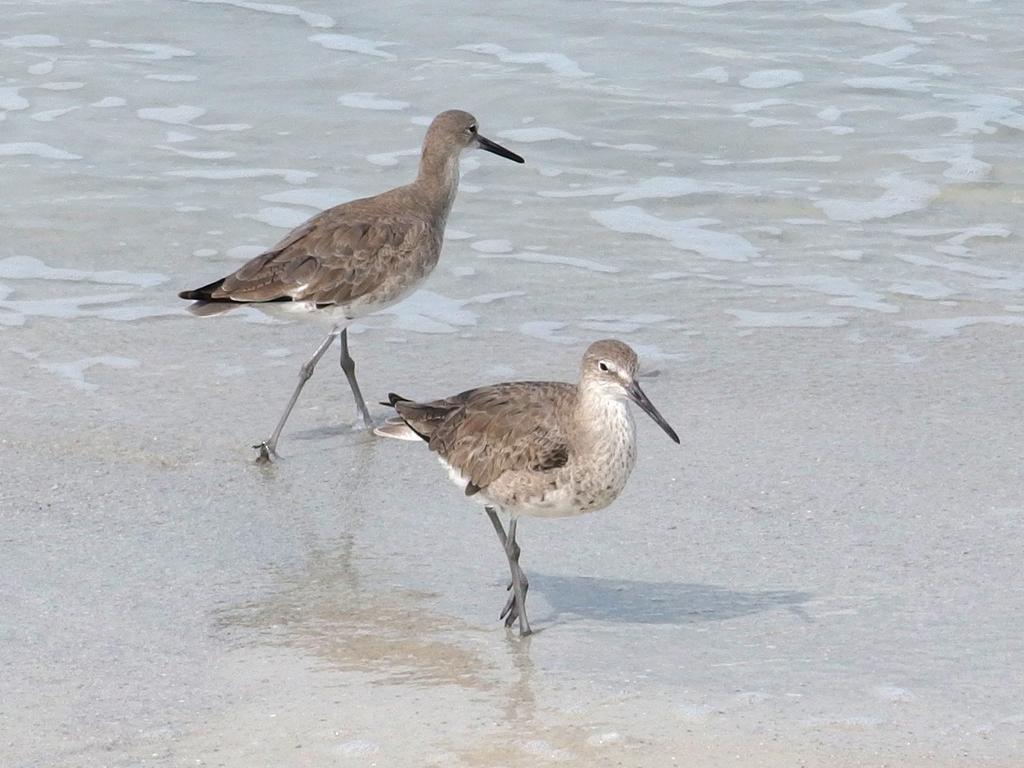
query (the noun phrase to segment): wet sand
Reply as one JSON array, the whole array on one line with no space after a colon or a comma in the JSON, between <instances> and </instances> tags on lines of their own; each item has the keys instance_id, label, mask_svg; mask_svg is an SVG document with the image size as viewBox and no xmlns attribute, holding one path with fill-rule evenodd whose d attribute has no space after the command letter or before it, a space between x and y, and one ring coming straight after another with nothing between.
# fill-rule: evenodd
<instances>
[{"instance_id":1,"label":"wet sand","mask_svg":"<svg viewBox=\"0 0 1024 768\"><path fill-rule=\"evenodd\" d=\"M182 341L183 318L151 322L136 379L115 370L92 375L104 388L47 409L68 387L5 352L13 409L4 437L5 511L7 705L4 718L10 753L28 764L267 764L350 759L355 764L521 765L547 760L576 764L742 764L917 765L1010 764L1019 731L1019 677L1013 662L1018 467L1011 459L1016 436L986 404L1000 401L1010 414L1022 405L1006 369L1020 346L1005 330L975 340L947 342L922 368L864 353L864 345L829 355L817 330L780 344L752 337L719 344L703 338L687 358L646 385L685 434L681 450L643 423L640 463L624 497L604 513L563 521L526 521L521 533L537 636L524 642L497 624L505 577L503 557L484 516L461 499L427 452L412 444L386 443L343 426L351 407L340 371L326 370L314 379L279 466L253 466L248 448L292 379L292 365L274 365L264 376L217 373L224 365L251 368L267 327L226 322L217 329L238 342L222 362ZM436 375L413 345L397 343L361 354L368 388L388 367L407 390ZM490 352L470 337L446 374L468 382ZM92 341L44 321L33 326L66 357ZM536 362L539 375L571 374L571 360ZM974 390L950 390L969 354ZM298 347L307 334L290 325L279 331Z\"/></svg>"}]
</instances>

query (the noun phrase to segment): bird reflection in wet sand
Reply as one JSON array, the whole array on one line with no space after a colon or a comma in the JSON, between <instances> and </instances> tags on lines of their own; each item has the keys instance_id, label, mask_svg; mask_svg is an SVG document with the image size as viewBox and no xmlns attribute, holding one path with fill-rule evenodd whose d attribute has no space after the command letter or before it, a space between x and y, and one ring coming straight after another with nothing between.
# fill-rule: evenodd
<instances>
[{"instance_id":1,"label":"bird reflection in wet sand","mask_svg":"<svg viewBox=\"0 0 1024 768\"><path fill-rule=\"evenodd\" d=\"M430 611L435 595L417 590L382 589L363 583L359 565L359 546L354 536L346 535L331 546L312 548L301 570L276 569L271 572L274 587L266 597L218 610L216 624L221 631L235 633L245 629L247 643L276 644L298 648L340 669L369 674L384 680L422 685L452 685L482 692L494 687L488 677L488 665L474 652L451 639L464 636L470 627L450 617L435 613L430 634L419 631L423 613Z\"/></svg>"},{"instance_id":2,"label":"bird reflection in wet sand","mask_svg":"<svg viewBox=\"0 0 1024 768\"><path fill-rule=\"evenodd\" d=\"M583 356L578 384L528 381L499 384L477 388L437 401L415 402L391 393L389 403L399 415L375 431L382 436L425 441L467 496L484 505L507 557L511 575L510 595L500 615L508 628L518 620L520 636L532 633L524 607L529 582L519 565L520 548L515 539L520 516L543 517L571 516L602 509L614 501L623 489L636 461L635 426L626 401L632 400L654 420L676 444L679 438L637 383L638 357L625 343L611 339L593 342ZM507 533L497 511L510 515Z\"/></svg>"}]
</instances>

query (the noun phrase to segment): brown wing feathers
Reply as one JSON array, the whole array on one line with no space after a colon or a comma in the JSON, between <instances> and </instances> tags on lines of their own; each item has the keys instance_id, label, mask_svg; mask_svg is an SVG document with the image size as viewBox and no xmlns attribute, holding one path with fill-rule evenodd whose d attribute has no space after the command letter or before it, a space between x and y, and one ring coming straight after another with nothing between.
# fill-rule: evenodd
<instances>
[{"instance_id":1,"label":"brown wing feathers","mask_svg":"<svg viewBox=\"0 0 1024 768\"><path fill-rule=\"evenodd\" d=\"M307 256L296 261L280 250L272 250L255 257L235 272L198 289L179 292L179 298L215 302L237 302L292 301L293 297L285 292L287 287L301 285L303 281L294 279L303 271L316 270L315 258Z\"/></svg>"},{"instance_id":2,"label":"brown wing feathers","mask_svg":"<svg viewBox=\"0 0 1024 768\"><path fill-rule=\"evenodd\" d=\"M574 396L575 388L566 384L526 382L485 387L468 391L447 399L425 403L416 403L391 394L390 402L410 428L428 442L429 447L469 479L465 494L470 495L492 483L505 472L521 470L545 471L563 466L568 462L568 441L561 426L551 419L553 400Z\"/></svg>"},{"instance_id":3,"label":"brown wing feathers","mask_svg":"<svg viewBox=\"0 0 1024 768\"><path fill-rule=\"evenodd\" d=\"M200 288L179 293L180 298L212 302L231 302L235 303L310 300L322 305L342 304L369 293L380 285L384 275L395 268L395 260L408 255L410 238L415 239L425 227L423 221L414 216L381 216L378 212L362 210L362 206L350 203L324 212L297 228L271 249L251 260L231 274Z\"/></svg>"}]
</instances>

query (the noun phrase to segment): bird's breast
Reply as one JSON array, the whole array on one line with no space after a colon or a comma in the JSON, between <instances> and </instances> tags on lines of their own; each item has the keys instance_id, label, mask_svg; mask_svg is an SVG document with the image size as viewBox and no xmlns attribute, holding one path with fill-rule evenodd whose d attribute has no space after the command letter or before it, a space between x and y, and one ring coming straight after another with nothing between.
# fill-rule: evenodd
<instances>
[{"instance_id":1,"label":"bird's breast","mask_svg":"<svg viewBox=\"0 0 1024 768\"><path fill-rule=\"evenodd\" d=\"M609 400L588 413L587 421L580 437L580 445L574 453L571 467L577 502L584 512L597 510L609 505L623 490L635 464L636 458L635 425L627 404L616 400Z\"/></svg>"}]
</instances>

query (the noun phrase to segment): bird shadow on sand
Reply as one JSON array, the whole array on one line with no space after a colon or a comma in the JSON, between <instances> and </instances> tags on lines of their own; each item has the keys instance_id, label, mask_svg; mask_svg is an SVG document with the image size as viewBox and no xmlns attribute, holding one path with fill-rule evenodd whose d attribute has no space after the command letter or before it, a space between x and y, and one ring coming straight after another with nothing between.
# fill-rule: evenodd
<instances>
[{"instance_id":1,"label":"bird shadow on sand","mask_svg":"<svg viewBox=\"0 0 1024 768\"><path fill-rule=\"evenodd\" d=\"M813 597L812 593L787 590L741 591L713 585L675 582L656 582L538 574L531 583L551 606L550 620L570 621L575 618L624 623L682 625L726 620L782 608L793 611L805 621L809 621L801 606Z\"/></svg>"}]
</instances>

